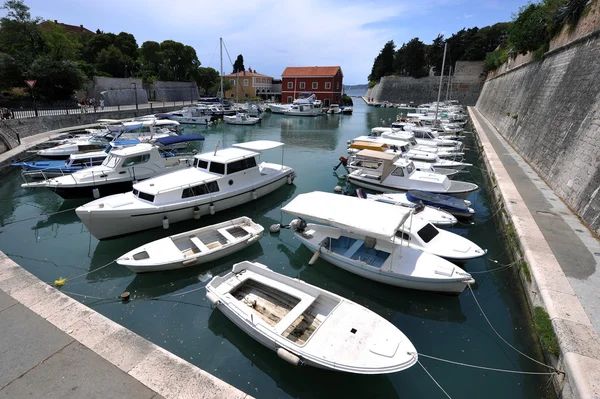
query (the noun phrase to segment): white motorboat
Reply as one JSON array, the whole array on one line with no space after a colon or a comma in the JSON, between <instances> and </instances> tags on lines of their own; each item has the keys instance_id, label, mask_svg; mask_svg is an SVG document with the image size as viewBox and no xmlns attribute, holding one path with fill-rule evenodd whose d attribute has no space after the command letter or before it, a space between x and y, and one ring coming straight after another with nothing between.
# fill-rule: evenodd
<instances>
[{"instance_id":1,"label":"white motorboat","mask_svg":"<svg viewBox=\"0 0 600 399\"><path fill-rule=\"evenodd\" d=\"M56 146L37 151L36 155L46 158L55 159L68 159L71 154L75 154L79 152L95 151L104 150L114 138L114 136L107 134L100 134L98 135L93 135L77 137L61 140Z\"/></svg>"},{"instance_id":2,"label":"white motorboat","mask_svg":"<svg viewBox=\"0 0 600 399\"><path fill-rule=\"evenodd\" d=\"M475 212L470 206L471 202L467 200L458 199L453 197L448 197L446 198L458 201L459 208L458 206L442 208L440 205L430 205L424 204L425 208L432 208L449 214L456 218L469 218L473 216ZM423 201L416 202L408 198L407 193L384 193L380 194L366 194L366 198L393 204L401 204L404 206L410 206L411 203L413 206L422 205ZM446 227L431 220L430 223L440 227Z\"/></svg>"},{"instance_id":3,"label":"white motorboat","mask_svg":"<svg viewBox=\"0 0 600 399\"><path fill-rule=\"evenodd\" d=\"M140 143L140 144L124 147L112 150L100 165L84 169L65 176L61 176L37 182L25 183L20 186L27 188L46 188L50 189L63 198L67 199L86 198L98 198L131 190L133 183L139 181L177 170L187 168L192 164L195 152L170 152L162 153L158 144ZM183 141L189 141L198 136L171 136L156 140L166 140L170 142ZM203 140L202 135L195 140Z\"/></svg>"},{"instance_id":4,"label":"white motorboat","mask_svg":"<svg viewBox=\"0 0 600 399\"><path fill-rule=\"evenodd\" d=\"M256 242L263 236L263 227L255 223L249 218L244 216L231 220L178 234L157 240L143 245L125 254L117 259L117 263L126 267L136 273L171 270L198 265L218 259L239 251Z\"/></svg>"},{"instance_id":5,"label":"white motorboat","mask_svg":"<svg viewBox=\"0 0 600 399\"><path fill-rule=\"evenodd\" d=\"M439 174L417 171L412 161L401 158L382 159L380 153L371 153L370 150L362 150L356 154L361 157L375 157L380 158L382 163L381 167L377 169L363 168L358 169L348 175L348 181L356 186L380 192L404 192L410 190L418 190L449 195L460 198L465 198L478 189L476 184L461 181L451 180L447 177Z\"/></svg>"},{"instance_id":6,"label":"white motorboat","mask_svg":"<svg viewBox=\"0 0 600 399\"><path fill-rule=\"evenodd\" d=\"M409 135L402 137L384 132L374 134L372 133L368 136L360 136L350 140L350 143L357 141L369 141L387 144L390 149L402 149L402 152L406 152L411 151L411 154L424 156L428 155L438 157L443 159L458 160L462 159L465 154L456 148L431 146L418 144L414 138ZM379 129L381 128L375 128L372 130ZM381 136L386 133L385 137Z\"/></svg>"},{"instance_id":7,"label":"white motorboat","mask_svg":"<svg viewBox=\"0 0 600 399\"><path fill-rule=\"evenodd\" d=\"M472 164L469 164L440 158L434 154L407 150L405 146L395 144L390 147L387 144L379 142L364 142L356 141L349 145L348 151L350 158L348 162L348 170L355 170L354 165L362 163L362 160L356 154L362 150L366 149L386 154L386 157L396 160L402 158L412 160L417 171L423 171L445 175L449 177L456 175L462 169Z\"/></svg>"},{"instance_id":8,"label":"white motorboat","mask_svg":"<svg viewBox=\"0 0 600 399\"><path fill-rule=\"evenodd\" d=\"M299 98L294 101L290 109L286 110L283 114L290 116L317 116L322 114L323 110L322 110L320 101L316 99L316 95L312 94L305 98Z\"/></svg>"},{"instance_id":9,"label":"white motorboat","mask_svg":"<svg viewBox=\"0 0 600 399\"><path fill-rule=\"evenodd\" d=\"M332 114L338 114L342 112L342 111L339 105L337 104L330 104L329 108L327 112L327 113Z\"/></svg>"},{"instance_id":10,"label":"white motorboat","mask_svg":"<svg viewBox=\"0 0 600 399\"><path fill-rule=\"evenodd\" d=\"M458 295L470 284L475 283L471 275L445 259L409 245L402 245L403 232L399 230L412 214L410 210L402 212L401 208L374 201L366 201L358 198L318 192L297 195L282 211L301 218L293 221L289 225L296 231L295 236L308 248L315 252L313 259L319 257L345 270L375 281L400 287ZM306 224L305 219L309 219L323 224Z\"/></svg>"},{"instance_id":11,"label":"white motorboat","mask_svg":"<svg viewBox=\"0 0 600 399\"><path fill-rule=\"evenodd\" d=\"M234 265L230 273L213 278L206 286L207 299L238 327L260 343L274 351L284 360L295 365L307 365L330 370L360 374L385 374L404 370L417 363L417 353L409 339L393 324L370 310L338 295L296 279L285 276L272 271L262 264L245 261Z\"/></svg>"},{"instance_id":12,"label":"white motorboat","mask_svg":"<svg viewBox=\"0 0 600 399\"><path fill-rule=\"evenodd\" d=\"M345 114L352 114L353 112L353 107L351 106L344 106L342 109L342 113Z\"/></svg>"},{"instance_id":13,"label":"white motorboat","mask_svg":"<svg viewBox=\"0 0 600 399\"><path fill-rule=\"evenodd\" d=\"M212 115L206 112L207 111L203 108L197 106L195 107L185 107L180 110L166 113L163 113L156 115L160 118L167 118L165 119L176 121L182 124L193 124L204 125L208 123L211 119Z\"/></svg>"},{"instance_id":14,"label":"white motorboat","mask_svg":"<svg viewBox=\"0 0 600 399\"><path fill-rule=\"evenodd\" d=\"M77 208L76 213L93 235L99 239L103 239L127 234L160 226L167 228L172 223L195 218L233 207L255 200L272 192L286 184L292 184L296 174L293 169L284 165L257 161L261 151L282 147L283 143L271 141L255 141L245 143L234 144L234 148L218 150L196 155L192 167L143 181L134 185L132 191L96 200Z\"/></svg>"},{"instance_id":15,"label":"white motorboat","mask_svg":"<svg viewBox=\"0 0 600 399\"><path fill-rule=\"evenodd\" d=\"M430 223L438 227L451 227L457 223L457 219L450 213L430 206L414 203L408 200L405 193L401 193L391 194L396 197L392 198L385 194L372 194L364 193L361 189L357 189L358 197L385 203L413 210L413 219L420 219L426 223Z\"/></svg>"},{"instance_id":16,"label":"white motorboat","mask_svg":"<svg viewBox=\"0 0 600 399\"><path fill-rule=\"evenodd\" d=\"M223 116L225 123L235 125L254 125L260 122L262 120L257 117L252 117L245 113L238 112L234 115L230 116Z\"/></svg>"},{"instance_id":17,"label":"white motorboat","mask_svg":"<svg viewBox=\"0 0 600 399\"><path fill-rule=\"evenodd\" d=\"M284 113L292 108L292 104L288 104L270 103L272 104L268 104L268 106L272 113L280 114L284 114Z\"/></svg>"}]
</instances>

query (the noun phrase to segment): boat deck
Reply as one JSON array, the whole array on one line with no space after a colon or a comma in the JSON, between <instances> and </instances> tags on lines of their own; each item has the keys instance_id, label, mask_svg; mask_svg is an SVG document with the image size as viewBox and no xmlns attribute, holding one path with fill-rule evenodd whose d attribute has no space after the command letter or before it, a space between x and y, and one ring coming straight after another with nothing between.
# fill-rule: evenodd
<instances>
[{"instance_id":1,"label":"boat deck","mask_svg":"<svg viewBox=\"0 0 600 399\"><path fill-rule=\"evenodd\" d=\"M333 252L348 258L361 261L375 267L381 267L390 255L390 253L365 246L365 241L344 236L337 238L326 238L323 242L323 246Z\"/></svg>"}]
</instances>

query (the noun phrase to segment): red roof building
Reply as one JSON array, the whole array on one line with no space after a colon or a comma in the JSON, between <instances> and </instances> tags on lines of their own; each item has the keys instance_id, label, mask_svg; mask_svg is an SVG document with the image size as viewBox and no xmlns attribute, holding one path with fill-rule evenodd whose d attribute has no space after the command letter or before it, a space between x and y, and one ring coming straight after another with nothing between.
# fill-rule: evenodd
<instances>
[{"instance_id":1,"label":"red roof building","mask_svg":"<svg viewBox=\"0 0 600 399\"><path fill-rule=\"evenodd\" d=\"M46 20L41 23L40 24L41 29L47 31L51 30L55 25L63 27L67 32L78 34L93 35L96 33L87 29L83 27L83 25L76 26L58 22L57 20L51 21Z\"/></svg>"},{"instance_id":2,"label":"red roof building","mask_svg":"<svg viewBox=\"0 0 600 399\"><path fill-rule=\"evenodd\" d=\"M291 103L303 93L309 92L315 94L318 99L322 101L324 106L328 106L331 104L340 104L342 99L342 94L343 74L340 66L316 66L314 67L287 67L282 74L282 102L287 103Z\"/></svg>"}]
</instances>

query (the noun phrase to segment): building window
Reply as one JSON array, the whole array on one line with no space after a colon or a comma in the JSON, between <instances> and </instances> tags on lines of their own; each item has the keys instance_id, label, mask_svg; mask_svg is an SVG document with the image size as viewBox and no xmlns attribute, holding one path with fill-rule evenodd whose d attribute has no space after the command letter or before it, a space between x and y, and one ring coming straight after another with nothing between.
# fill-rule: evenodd
<instances>
[{"instance_id":1,"label":"building window","mask_svg":"<svg viewBox=\"0 0 600 399\"><path fill-rule=\"evenodd\" d=\"M231 93L230 96L232 98L234 98L234 93Z\"/></svg>"},{"instance_id":2,"label":"building window","mask_svg":"<svg viewBox=\"0 0 600 399\"><path fill-rule=\"evenodd\" d=\"M325 89L331 89L331 82L325 82Z\"/></svg>"},{"instance_id":3,"label":"building window","mask_svg":"<svg viewBox=\"0 0 600 399\"><path fill-rule=\"evenodd\" d=\"M305 89L305 82L300 82L299 84L299 88L301 89Z\"/></svg>"},{"instance_id":4,"label":"building window","mask_svg":"<svg viewBox=\"0 0 600 399\"><path fill-rule=\"evenodd\" d=\"M287 98L287 102L288 104L293 102L293 100L292 96L288 96Z\"/></svg>"},{"instance_id":5,"label":"building window","mask_svg":"<svg viewBox=\"0 0 600 399\"><path fill-rule=\"evenodd\" d=\"M235 86L236 82L233 78L232 80L231 78L230 83L232 86Z\"/></svg>"},{"instance_id":6,"label":"building window","mask_svg":"<svg viewBox=\"0 0 600 399\"><path fill-rule=\"evenodd\" d=\"M244 86L248 86L248 79L244 79Z\"/></svg>"},{"instance_id":7,"label":"building window","mask_svg":"<svg viewBox=\"0 0 600 399\"><path fill-rule=\"evenodd\" d=\"M318 89L318 82L313 82L312 85L312 89Z\"/></svg>"},{"instance_id":8,"label":"building window","mask_svg":"<svg viewBox=\"0 0 600 399\"><path fill-rule=\"evenodd\" d=\"M287 84L287 88L290 89L294 88L293 87L293 82L288 82Z\"/></svg>"},{"instance_id":9,"label":"building window","mask_svg":"<svg viewBox=\"0 0 600 399\"><path fill-rule=\"evenodd\" d=\"M330 100L331 99L328 98L324 99L324 106L326 106L326 107L330 105Z\"/></svg>"}]
</instances>

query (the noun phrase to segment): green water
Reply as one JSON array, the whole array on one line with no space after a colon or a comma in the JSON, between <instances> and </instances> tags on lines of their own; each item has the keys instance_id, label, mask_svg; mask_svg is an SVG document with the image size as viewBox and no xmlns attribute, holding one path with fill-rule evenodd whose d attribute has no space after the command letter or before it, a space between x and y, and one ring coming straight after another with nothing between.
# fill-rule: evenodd
<instances>
[{"instance_id":1,"label":"green water","mask_svg":"<svg viewBox=\"0 0 600 399\"><path fill-rule=\"evenodd\" d=\"M15 171L0 177L0 248L15 261L45 281L84 274L110 262L124 253L144 243L169 235L244 215L265 226L266 236L256 244L234 255L207 265L171 272L137 275L116 264L66 283L63 291L133 331L255 397L334 398L340 397L363 398L441 398L446 397L418 365L399 373L380 376L360 376L290 365L246 335L218 311L210 309L203 287L208 277L229 271L233 263L245 260L258 261L279 272L327 289L369 308L399 327L411 340L419 352L446 359L497 368L526 371L547 371L512 350L495 335L481 314L468 290L457 297L400 289L376 283L351 274L320 260L313 266L306 265L313 254L300 245L289 229L272 236L267 231L271 224L290 221L290 217L281 213L280 207L297 194L317 190L330 192L339 181L331 169L345 152L347 141L396 116L395 109L369 108L357 100L353 115L333 115L316 118L288 117L270 114L259 126L220 126L185 129L185 133L200 133L206 136L204 151L212 150L219 141L222 148L238 142L262 139L283 141L286 145L284 163L294 168L298 176L295 183L257 201L195 221L173 224L169 230L156 229L101 243L89 234L72 210L83 201L64 201L50 191L30 191L20 188L20 174ZM451 397L522 398L553 397L546 390L548 377L500 373L460 367L421 357L420 361ZM474 274L477 282L473 289L487 315L499 333L514 346L537 359L541 359L537 342L533 340L526 308L517 281L510 271ZM449 230L467 237L489 251L489 257L503 263L509 262L490 208L491 201L478 168L474 168L460 178L478 183L482 189L469 197L477 213L473 224L460 224ZM499 267L495 263L479 258L466 264L466 271L479 272ZM466 139L467 161L480 166L472 136ZM124 305L114 298L129 290L134 298ZM265 158L280 159L280 152L275 150ZM52 216L40 216L58 211L66 211Z\"/></svg>"}]
</instances>

